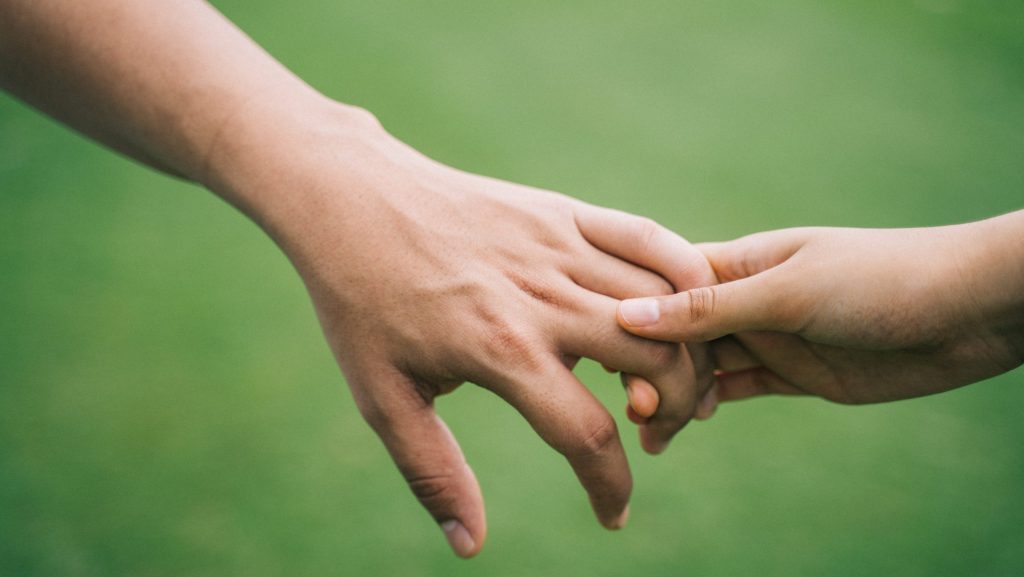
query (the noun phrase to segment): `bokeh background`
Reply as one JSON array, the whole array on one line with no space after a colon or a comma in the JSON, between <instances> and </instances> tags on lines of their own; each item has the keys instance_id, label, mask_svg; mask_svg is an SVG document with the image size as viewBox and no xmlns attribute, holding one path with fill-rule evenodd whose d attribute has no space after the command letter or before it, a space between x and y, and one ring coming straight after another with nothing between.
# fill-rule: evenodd
<instances>
[{"instance_id":1,"label":"bokeh background","mask_svg":"<svg viewBox=\"0 0 1024 577\"><path fill-rule=\"evenodd\" d=\"M274 245L251 223L200 188L162 177L91 144L6 96L0 96L0 574L21 576L642 575L1024 575L1024 374L1020 371L941 396L880 406L843 407L809 399L767 399L725 406L712 421L689 426L666 455L653 459L639 452L632 425L621 421L636 480L631 526L618 534L600 530L566 463L539 440L512 409L472 385L438 402L484 486L490 521L489 545L475 561L457 561L355 411L298 279ZM219 0L215 4L302 77L331 96L372 109L392 132L432 156L468 170L565 192L586 200L654 217L695 241L729 238L767 228L814 224L882 227L936 225L976 219L1024 207L1024 4L1017 0L757 1L326 1ZM615 378L586 363L577 371L620 418L625 398Z\"/></svg>"}]
</instances>

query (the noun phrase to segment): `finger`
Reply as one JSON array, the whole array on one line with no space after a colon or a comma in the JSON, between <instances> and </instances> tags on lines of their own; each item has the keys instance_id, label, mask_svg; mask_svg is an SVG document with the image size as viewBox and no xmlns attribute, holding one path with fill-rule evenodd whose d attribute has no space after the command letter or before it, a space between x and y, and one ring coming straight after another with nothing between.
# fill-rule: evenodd
<instances>
[{"instance_id":1,"label":"finger","mask_svg":"<svg viewBox=\"0 0 1024 577\"><path fill-rule=\"evenodd\" d=\"M678 235L649 219L610 209L579 203L575 209L576 223L581 233L592 245L609 254L656 272L670 282L677 291L715 283L716 279L707 259L694 246Z\"/></svg>"},{"instance_id":2,"label":"finger","mask_svg":"<svg viewBox=\"0 0 1024 577\"><path fill-rule=\"evenodd\" d=\"M709 343L714 362L715 369L726 372L735 372L759 367L763 364L757 359L739 342L733 336L726 336Z\"/></svg>"},{"instance_id":3,"label":"finger","mask_svg":"<svg viewBox=\"0 0 1024 577\"><path fill-rule=\"evenodd\" d=\"M648 452L657 453L665 449L671 439L691 418L696 406L697 395L711 385L710 370L698 380L698 374L686 349L674 344L661 343L629 335L616 326L613 316L618 301L587 291L580 291L575 300L578 313L564 320L557 344L566 351L591 358L606 365L615 367L627 374L628 390L640 391L636 378L641 377L656 389L658 402L656 411L645 427L651 430L644 447Z\"/></svg>"},{"instance_id":4,"label":"finger","mask_svg":"<svg viewBox=\"0 0 1024 577\"><path fill-rule=\"evenodd\" d=\"M660 400L656 388L642 377L620 373L620 378L627 395L627 417L636 424L645 424L656 411ZM608 373L619 373L619 371L602 364L602 368Z\"/></svg>"},{"instance_id":5,"label":"finger","mask_svg":"<svg viewBox=\"0 0 1024 577\"><path fill-rule=\"evenodd\" d=\"M568 370L572 371L576 366L580 360L580 357L576 356L568 355L562 355L561 360L563 364ZM609 370L606 366L605 370ZM614 370L609 372L615 372Z\"/></svg>"},{"instance_id":6,"label":"finger","mask_svg":"<svg viewBox=\"0 0 1024 577\"><path fill-rule=\"evenodd\" d=\"M806 395L804 391L787 382L776 374L765 368L757 368L753 369L717 375L716 380L718 402L724 402L735 401L757 396L777 394L786 395Z\"/></svg>"},{"instance_id":7,"label":"finger","mask_svg":"<svg viewBox=\"0 0 1024 577\"><path fill-rule=\"evenodd\" d=\"M392 370L384 370L376 374L358 374L350 376L349 382L362 414L381 439L416 497L439 525L454 552L461 557L472 557L480 551L486 536L486 523L483 501L479 485L454 437L430 404L418 392L410 380Z\"/></svg>"},{"instance_id":8,"label":"finger","mask_svg":"<svg viewBox=\"0 0 1024 577\"><path fill-rule=\"evenodd\" d=\"M699 253L687 241L649 220L618 211L584 205L577 216L577 223L584 237L598 248L615 255L613 260L626 264L623 258L672 277L681 287L714 282L713 276ZM618 299L633 298L637 296L653 296L666 294L661 292L638 295L637 292L654 290L658 287L644 288L639 280L621 273L605 283L617 283L614 290L601 290L595 287L602 286L591 268L591 274L587 281L577 283L591 291ZM640 377L634 376L628 380L627 391L633 411L641 418L649 419L657 408L658 394L654 386ZM607 272L613 272L614 268L608 267Z\"/></svg>"},{"instance_id":9,"label":"finger","mask_svg":"<svg viewBox=\"0 0 1024 577\"><path fill-rule=\"evenodd\" d=\"M622 379L627 388L629 403L627 411L627 417L632 422L640 427L639 436L641 447L650 454L658 454L664 451L674 434L689 421L689 417L669 418L664 415L658 420L654 420L660 401L660 396L656 386L639 376L626 373L622 373Z\"/></svg>"},{"instance_id":10,"label":"finger","mask_svg":"<svg viewBox=\"0 0 1024 577\"><path fill-rule=\"evenodd\" d=\"M764 330L791 332L796 330L803 324L808 308L801 300L799 291L790 288L783 275L775 269L754 276L714 286L700 287L666 297L623 300L619 307L617 317L621 326L629 332L643 337L674 342L703 342L741 331Z\"/></svg>"},{"instance_id":11,"label":"finger","mask_svg":"<svg viewBox=\"0 0 1024 577\"><path fill-rule=\"evenodd\" d=\"M642 418L646 421L656 413L660 399L657 389L651 383L639 376L623 373L621 376L622 383L626 390L629 403L636 415Z\"/></svg>"},{"instance_id":12,"label":"finger","mask_svg":"<svg viewBox=\"0 0 1024 577\"><path fill-rule=\"evenodd\" d=\"M698 403L694 418L698 420L706 420L712 417L717 409L718 401L718 385L716 382L704 395Z\"/></svg>"},{"instance_id":13,"label":"finger","mask_svg":"<svg viewBox=\"0 0 1024 577\"><path fill-rule=\"evenodd\" d=\"M676 292L668 281L651 271L606 253L584 242L586 246L583 255L575 258L569 272L573 281L580 286L591 291L617 299L622 299L649 296L662 296Z\"/></svg>"},{"instance_id":14,"label":"finger","mask_svg":"<svg viewBox=\"0 0 1024 577\"><path fill-rule=\"evenodd\" d=\"M625 408L627 418L633 423L637 425L641 425L645 424L649 419L645 417L638 415L631 405L627 404Z\"/></svg>"},{"instance_id":15,"label":"finger","mask_svg":"<svg viewBox=\"0 0 1024 577\"><path fill-rule=\"evenodd\" d=\"M567 459L587 493L592 507L600 523L608 529L620 529L627 520L629 499L632 489L632 479L625 453L620 440L615 422L605 409L570 371L560 364L539 360L527 370L492 375L488 387L517 409L545 441Z\"/></svg>"},{"instance_id":16,"label":"finger","mask_svg":"<svg viewBox=\"0 0 1024 577\"><path fill-rule=\"evenodd\" d=\"M756 275L781 264L794 255L807 241L814 231L810 228L795 228L755 233L731 241L702 243L696 244L695 248L707 258L720 282L727 282Z\"/></svg>"}]
</instances>

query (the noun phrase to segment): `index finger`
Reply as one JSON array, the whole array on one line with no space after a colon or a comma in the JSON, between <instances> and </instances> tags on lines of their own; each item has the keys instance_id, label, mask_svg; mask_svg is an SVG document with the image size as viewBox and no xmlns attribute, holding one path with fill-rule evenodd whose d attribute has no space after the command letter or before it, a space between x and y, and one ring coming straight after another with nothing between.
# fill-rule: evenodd
<instances>
[{"instance_id":1,"label":"index finger","mask_svg":"<svg viewBox=\"0 0 1024 577\"><path fill-rule=\"evenodd\" d=\"M691 243L652 220L616 210L580 203L573 212L580 232L590 244L606 253L645 268L660 275L672 284L676 291L714 284L717 280L707 258Z\"/></svg>"}]
</instances>

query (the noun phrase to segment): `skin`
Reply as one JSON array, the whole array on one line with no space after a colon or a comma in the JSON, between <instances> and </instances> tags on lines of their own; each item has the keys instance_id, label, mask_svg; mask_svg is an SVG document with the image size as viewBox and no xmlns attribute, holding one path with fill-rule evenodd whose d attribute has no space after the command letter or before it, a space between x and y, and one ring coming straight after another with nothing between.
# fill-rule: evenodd
<instances>
[{"instance_id":1,"label":"skin","mask_svg":"<svg viewBox=\"0 0 1024 577\"><path fill-rule=\"evenodd\" d=\"M521 412L545 441L566 457L587 492L599 521L610 529L625 524L632 481L614 420L570 371L580 357L588 357L630 373L626 381L641 387L632 410L645 419L640 441L649 452L659 452L696 411L697 400L713 383L708 349L657 342L629 335L613 321L618 298L675 292L715 281L709 264L693 246L649 220L592 206L558 194L462 172L428 159L388 134L369 112L327 99L290 73L206 3L196 0L0 0L0 86L28 103L138 161L205 186L247 214L278 243L304 280L325 334L363 415L380 437L417 497L439 524L455 553L474 556L484 544L486 524L480 488L452 435L434 411L434 400L468 380L495 392Z\"/></svg>"},{"instance_id":2,"label":"skin","mask_svg":"<svg viewBox=\"0 0 1024 577\"><path fill-rule=\"evenodd\" d=\"M625 300L617 311L620 325L637 335L673 342L712 342L717 372L716 386L701 404L701 413L711 414L717 401L728 401L769 394L813 395L844 404L876 403L939 393L1002 373L1024 364L1024 210L970 224L931 228L880 230L828 228L803 228L760 233L729 242L700 245L723 284L694 289L662 298Z\"/></svg>"}]
</instances>

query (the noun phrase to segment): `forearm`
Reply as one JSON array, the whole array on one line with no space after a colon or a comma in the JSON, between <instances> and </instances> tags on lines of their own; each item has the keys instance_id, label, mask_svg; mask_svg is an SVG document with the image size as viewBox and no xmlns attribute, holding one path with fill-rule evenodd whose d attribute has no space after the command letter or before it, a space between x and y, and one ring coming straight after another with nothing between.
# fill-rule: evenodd
<instances>
[{"instance_id":1,"label":"forearm","mask_svg":"<svg viewBox=\"0 0 1024 577\"><path fill-rule=\"evenodd\" d=\"M322 100L315 92L278 63L204 1L196 0L169 2L158 0L0 0L0 85L18 97L85 134L158 169L203 183L207 180L207 161L225 124L260 99L272 95L290 100L295 107L310 108L308 103Z\"/></svg>"},{"instance_id":2,"label":"forearm","mask_svg":"<svg viewBox=\"0 0 1024 577\"><path fill-rule=\"evenodd\" d=\"M972 224L967 268L972 271L970 275L974 280L972 292L994 332L1006 341L1017 364L1024 362L1024 209L1018 211Z\"/></svg>"}]
</instances>

